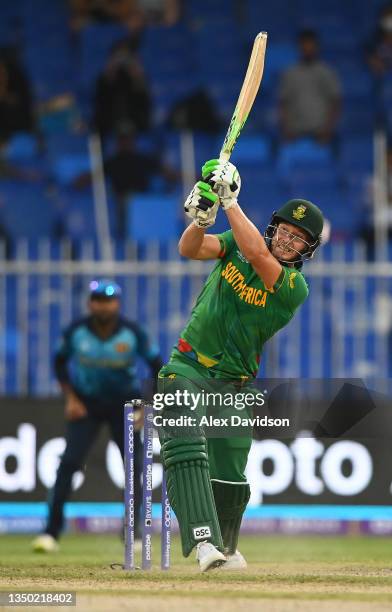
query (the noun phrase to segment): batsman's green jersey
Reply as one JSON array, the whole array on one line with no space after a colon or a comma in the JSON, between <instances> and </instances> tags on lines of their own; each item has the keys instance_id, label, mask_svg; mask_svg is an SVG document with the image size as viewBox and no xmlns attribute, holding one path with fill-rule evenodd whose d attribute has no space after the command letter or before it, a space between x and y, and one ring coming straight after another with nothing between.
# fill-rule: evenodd
<instances>
[{"instance_id":1,"label":"batsman's green jersey","mask_svg":"<svg viewBox=\"0 0 392 612\"><path fill-rule=\"evenodd\" d=\"M178 346L180 352L210 369L214 377L254 377L258 372L261 354L265 342L290 321L298 307L304 302L308 295L307 285L302 274L294 268L284 267L278 280L272 288L267 288L240 251L234 239L232 231L230 230L218 235L222 248L219 260L210 274L202 290L192 311L191 318L181 334ZM179 353L175 350L173 358Z\"/></svg>"}]
</instances>

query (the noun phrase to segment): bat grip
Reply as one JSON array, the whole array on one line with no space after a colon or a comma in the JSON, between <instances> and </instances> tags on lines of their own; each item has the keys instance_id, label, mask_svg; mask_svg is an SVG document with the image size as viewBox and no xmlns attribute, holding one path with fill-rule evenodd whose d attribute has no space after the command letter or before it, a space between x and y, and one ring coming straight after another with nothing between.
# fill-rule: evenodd
<instances>
[{"instance_id":1,"label":"bat grip","mask_svg":"<svg viewBox=\"0 0 392 612\"><path fill-rule=\"evenodd\" d=\"M228 152L222 152L222 150L219 156L219 160L224 163L229 161L230 157L231 154Z\"/></svg>"}]
</instances>

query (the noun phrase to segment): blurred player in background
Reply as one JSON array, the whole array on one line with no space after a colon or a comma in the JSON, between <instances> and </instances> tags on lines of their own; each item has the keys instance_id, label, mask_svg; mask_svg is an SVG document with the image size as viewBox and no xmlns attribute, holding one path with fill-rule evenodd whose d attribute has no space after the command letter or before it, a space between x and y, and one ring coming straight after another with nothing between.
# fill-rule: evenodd
<instances>
[{"instance_id":1,"label":"blurred player in background","mask_svg":"<svg viewBox=\"0 0 392 612\"><path fill-rule=\"evenodd\" d=\"M308 297L308 288L300 269L304 260L312 257L320 242L323 225L323 214L313 203L301 199L291 200L274 213L263 237L239 206L237 199L241 184L239 173L233 164L212 159L203 166L203 180L196 184L183 206L193 222L184 232L179 243L180 254L191 259L202 260L214 259L218 260L198 298L190 318L168 363L159 371L159 391L175 394L179 391L200 392L213 380L232 385L233 394L252 388L251 382L258 373L260 358L265 342L290 321L297 309ZM175 435L174 431L164 426L160 432L163 462L167 475L169 498L179 522L183 553L186 557L197 546L197 557L201 571L222 565L226 569L244 569L247 565L237 546L242 516L250 497L250 491L245 472L251 441L251 432L246 432L246 437L206 438L201 428L194 428L195 433ZM218 235L205 234L205 230L214 224L219 206L223 207L232 229ZM164 416L173 415L173 409L166 407ZM197 404L194 416L204 414ZM180 413L181 407L177 404L174 410Z\"/></svg>"},{"instance_id":2,"label":"blurred player in background","mask_svg":"<svg viewBox=\"0 0 392 612\"><path fill-rule=\"evenodd\" d=\"M123 458L123 405L128 400L140 396L140 386L136 376L135 361L138 356L142 357L150 367L152 375L156 376L162 364L157 347L151 344L146 334L137 324L122 317L120 313L121 287L111 280L95 280L90 283L89 310L88 316L71 324L63 334L61 345L55 356L55 369L57 377L65 396L65 414L67 422L66 447L60 462L54 487L50 497L48 521L44 533L33 540L33 550L41 552L50 552L58 550L58 539L64 524L64 505L70 495L73 474L84 467L87 454L101 427L105 423L109 425L111 436L117 445ZM142 474L142 449L140 435L135 435L135 474ZM140 478L135 478L135 515L140 521L141 491ZM141 415L138 415L137 421L140 429L142 422ZM135 532L137 539L140 532L138 524Z\"/></svg>"}]
</instances>

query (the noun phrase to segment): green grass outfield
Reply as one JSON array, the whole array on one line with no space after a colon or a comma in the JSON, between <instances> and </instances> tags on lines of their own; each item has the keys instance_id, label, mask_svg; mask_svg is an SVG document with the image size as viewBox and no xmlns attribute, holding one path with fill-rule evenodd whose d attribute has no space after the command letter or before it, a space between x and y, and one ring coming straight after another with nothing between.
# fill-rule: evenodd
<instances>
[{"instance_id":1,"label":"green grass outfield","mask_svg":"<svg viewBox=\"0 0 392 612\"><path fill-rule=\"evenodd\" d=\"M238 610L246 606L247 610L279 611L294 610L336 610L358 612L365 610L392 610L392 539L354 536L343 537L287 536L259 536L241 538L240 549L249 562L247 572L233 573L216 570L200 575L193 556L187 559L182 558L177 537L173 540L171 569L166 573L159 570L159 539L154 540L154 568L151 572L114 570L110 568L110 563L123 561L123 545L118 537L109 535L66 535L61 542L61 552L52 555L33 554L30 550L31 537L4 535L0 536L0 590L71 590L77 592L77 608L81 610L137 610L161 612L179 610Z\"/></svg>"}]
</instances>

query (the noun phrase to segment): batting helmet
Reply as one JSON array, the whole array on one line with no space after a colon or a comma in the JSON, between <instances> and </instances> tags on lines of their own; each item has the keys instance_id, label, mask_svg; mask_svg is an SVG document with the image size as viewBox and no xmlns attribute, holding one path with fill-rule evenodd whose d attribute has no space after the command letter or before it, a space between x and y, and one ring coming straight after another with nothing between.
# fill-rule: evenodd
<instances>
[{"instance_id":1,"label":"batting helmet","mask_svg":"<svg viewBox=\"0 0 392 612\"><path fill-rule=\"evenodd\" d=\"M280 222L284 221L293 225L307 232L311 240L308 244L309 248L302 254L298 260L292 262L297 268L301 267L304 260L312 257L315 251L320 244L324 221L323 215L320 209L310 201L298 198L290 200L283 205L279 210L273 213L270 223L265 232L265 237L268 247L271 247L272 238Z\"/></svg>"}]
</instances>

